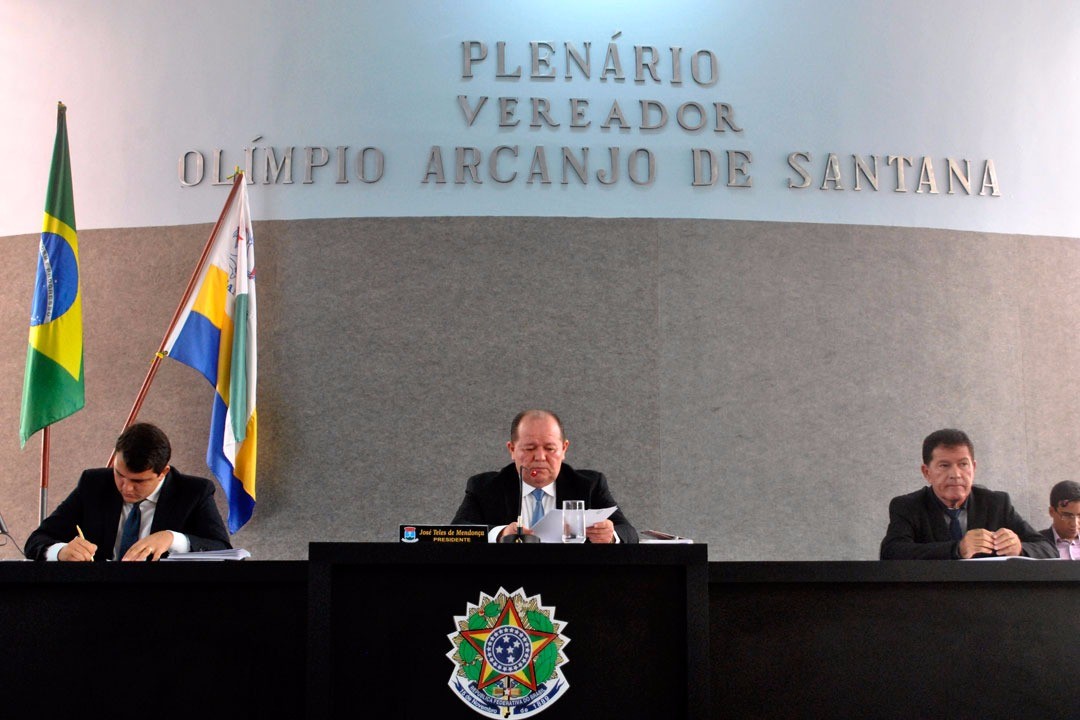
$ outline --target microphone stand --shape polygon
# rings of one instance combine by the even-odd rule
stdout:
[[[10,533],[9,529],[2,516],[0,514],[0,536],[5,536],[11,540],[18,552],[25,558],[25,554],[22,549],[17,543],[14,538]],[[0,546],[6,545],[7,541],[5,540]]]
[[[519,512],[517,520],[517,528],[514,534],[505,535],[500,539],[500,543],[515,544],[521,543],[525,544],[532,543],[541,543],[540,539],[537,535],[523,533],[524,497],[524,467],[519,468]]]

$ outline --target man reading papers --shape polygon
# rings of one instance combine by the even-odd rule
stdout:
[[[452,524],[476,524],[489,526],[489,540],[496,543],[502,535],[518,533],[518,514],[522,513],[525,527],[520,530],[526,534],[547,513],[562,507],[563,500],[584,500],[587,510],[617,506],[602,473],[591,470],[576,470],[563,462],[569,444],[559,418],[550,411],[533,409],[521,412],[512,420],[508,450],[513,462],[496,472],[487,472],[472,476],[467,482],[465,496],[453,519]],[[636,543],[639,539],[636,531],[619,509],[609,517],[586,528],[587,541],[591,543]]]

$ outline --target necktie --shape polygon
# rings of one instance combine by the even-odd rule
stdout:
[[[545,514],[542,501],[544,495],[544,491],[538,487],[530,493],[535,502],[532,517],[529,524],[530,529],[534,528],[539,522]]]
[[[122,530],[120,546],[118,551],[117,560],[122,559],[129,549],[139,538],[141,526],[141,513],[140,506],[143,501],[138,501],[132,508]]]
[[[945,511],[950,518],[949,529],[951,539],[958,541],[962,539],[963,535],[961,528],[959,517],[962,509],[952,509],[946,508]]]

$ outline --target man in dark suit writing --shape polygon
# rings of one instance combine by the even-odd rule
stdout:
[[[159,560],[164,553],[227,549],[231,547],[227,532],[214,502],[214,485],[206,478],[184,475],[169,466],[171,446],[164,432],[149,423],[136,423],[126,429],[116,441],[114,467],[85,470],[75,488],[69,495],[27,540],[25,549],[27,558],[39,560],[80,561],[130,560]]]
[[[562,423],[554,413],[544,410],[525,410],[514,418],[507,447],[513,462],[499,471],[482,473],[469,478],[464,498],[453,519],[452,524],[480,524],[489,526],[489,540],[495,542],[503,535],[517,533],[520,507],[524,520],[523,533],[532,534],[528,528],[550,511],[560,508],[563,500],[584,500],[586,508],[605,508],[617,505],[602,473],[590,470],[576,470],[563,462],[569,443],[564,434]],[[585,528],[589,543],[635,543],[639,540],[636,531],[619,509],[611,517]],[[525,484],[523,497],[519,473]]]
[[[1015,511],[1007,493],[993,491],[973,484],[976,467],[973,443],[963,430],[945,429],[933,432],[924,439],[922,473],[928,485],[919,491],[893,498],[889,507],[890,523],[880,548],[880,559],[966,559],[979,556],[1024,556],[1040,558],[1056,557],[1056,550]]]

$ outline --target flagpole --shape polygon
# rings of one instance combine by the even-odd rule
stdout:
[[[223,209],[209,236],[198,262],[162,340],[122,429],[126,430],[133,422],[139,412],[163,358],[166,344],[176,325],[194,289],[200,274],[210,252],[214,241],[236,194],[244,181],[244,173],[238,169],[234,175],[234,183]],[[106,467],[112,467],[115,453],[112,451]]]
[[[39,525],[45,521],[47,514],[47,503],[49,468],[50,438],[50,431],[51,425],[46,425],[42,430],[42,440],[40,474],[39,520]]]
[[[39,241],[38,275],[35,280],[35,296],[32,311],[20,426],[22,447],[37,430],[42,430],[41,443],[39,494],[39,521],[44,522],[47,516],[51,429],[52,424],[84,407],[85,399],[82,362],[83,356],[80,280],[77,237],[72,190],[65,103],[58,101],[56,132],[47,188],[41,237]],[[60,285],[74,283],[75,295],[64,308],[53,307],[54,292],[58,298]],[[58,360],[69,342],[77,349],[78,362],[73,369]],[[63,380],[64,372],[44,372],[38,363],[42,356],[51,360],[56,369],[61,365],[74,382]],[[47,293],[49,299],[44,314],[38,311],[37,290]],[[46,340],[37,344],[35,329],[50,325]],[[65,268],[54,275],[56,264],[49,271],[50,255]],[[55,240],[58,248],[47,251],[47,234]],[[62,317],[67,318],[67,326],[53,324]],[[63,246],[69,247],[70,256],[58,249]]]

